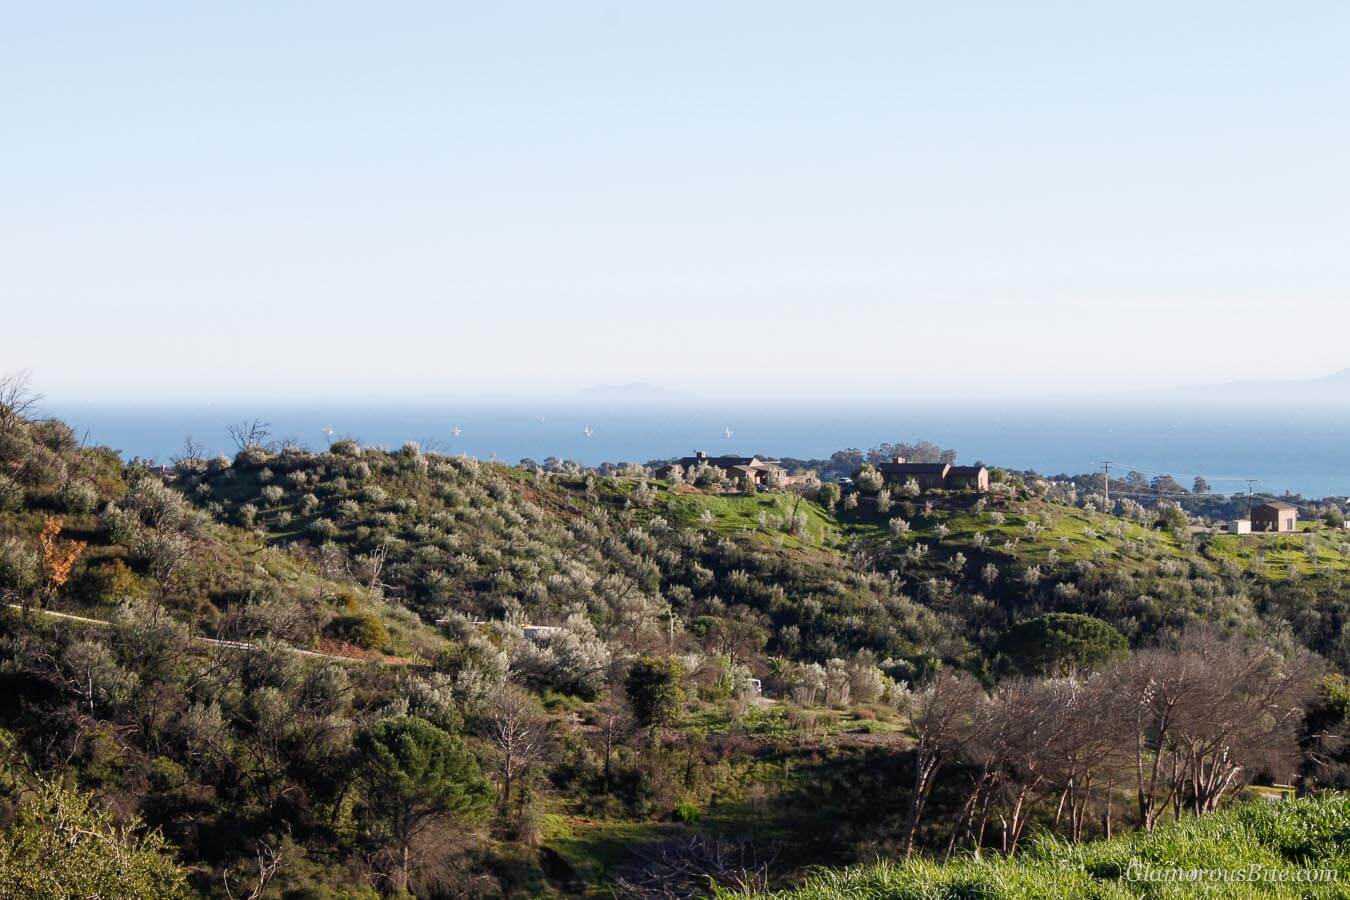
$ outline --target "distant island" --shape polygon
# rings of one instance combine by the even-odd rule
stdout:
[[[1313,378],[1283,380],[1274,378],[1260,377],[1216,384],[1168,388],[1131,393],[1123,396],[1128,399],[1155,403],[1160,399],[1171,402],[1220,404],[1224,406],[1237,405],[1289,405],[1350,406],[1350,367],[1325,376]]]

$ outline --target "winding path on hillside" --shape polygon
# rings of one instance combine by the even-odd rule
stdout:
[[[382,656],[377,659],[370,659],[305,649],[280,644],[280,649],[298,655],[352,664],[378,663],[384,665],[413,665],[413,660],[403,657]],[[111,628],[118,627],[113,622],[33,607],[28,610],[32,614],[84,624]],[[195,635],[191,637],[194,642],[209,646],[251,652],[256,652],[268,649],[246,642],[216,639]],[[8,603],[8,608],[22,612],[23,608],[21,604]]]

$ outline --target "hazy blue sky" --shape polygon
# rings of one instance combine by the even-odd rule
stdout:
[[[571,391],[589,384],[639,380],[704,392],[910,395],[936,386],[964,392],[1060,391],[1319,374],[1350,365],[1350,6],[1343,3],[773,3],[14,3],[0,6],[0,370],[29,366],[51,399],[201,395],[290,397]]]

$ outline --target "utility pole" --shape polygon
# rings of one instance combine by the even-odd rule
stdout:
[[[1245,479],[1248,485],[1248,519],[1250,520],[1250,515],[1252,508],[1254,485],[1256,483],[1256,479]]]
[[[1104,461],[1103,464],[1104,469],[1105,491],[1105,497],[1109,513],[1110,507],[1110,468],[1112,464],[1112,461]]]

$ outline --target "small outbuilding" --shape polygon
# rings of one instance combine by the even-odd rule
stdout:
[[[989,491],[989,473],[987,468],[983,466],[960,466],[952,465],[947,474],[947,488],[953,490],[973,491],[982,493]]]
[[[1296,532],[1298,525],[1298,510],[1294,505],[1281,500],[1270,500],[1253,507],[1251,511],[1251,529],[1256,532]]]

